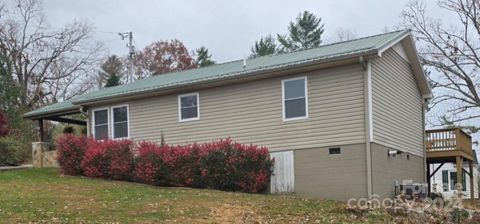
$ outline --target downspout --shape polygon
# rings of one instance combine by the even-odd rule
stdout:
[[[365,103],[365,140],[366,156],[367,190],[367,194],[368,198],[371,198],[373,190],[372,191],[373,186],[372,167],[371,147],[372,137],[372,129],[373,131],[372,122],[372,83],[371,64],[369,60],[364,60],[363,56],[359,56],[359,61],[362,65],[365,72],[364,79],[364,91],[365,97],[364,95]]]
[[[427,170],[428,163],[427,165],[426,147],[426,143],[425,145],[426,139],[426,128],[425,113],[429,111],[429,107],[428,107],[430,100],[433,97],[430,95],[423,95],[422,98],[423,103],[422,104],[422,114],[423,134],[423,145],[424,165],[424,183],[427,183],[429,178],[429,177],[427,173],[428,169]],[[426,189],[428,190],[429,193],[430,191],[430,189]]]

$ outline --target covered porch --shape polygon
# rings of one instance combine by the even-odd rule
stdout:
[[[474,158],[472,147],[472,141],[471,136],[466,133],[459,128],[446,128],[448,129],[427,130],[425,139],[426,155],[427,174],[428,192],[431,193],[431,178],[447,163],[454,163],[456,170],[456,176],[457,192],[462,190],[463,177],[462,172],[469,176],[470,180],[468,184],[470,187],[470,197],[473,201],[475,195],[474,188],[473,164]],[[431,170],[431,164],[438,164],[440,165],[433,170]],[[468,171],[464,169],[464,164],[468,164]]]
[[[52,143],[47,141],[46,136],[46,131],[45,126],[47,121],[51,121],[75,125],[83,126],[87,127],[87,122],[83,120],[71,118],[71,115],[84,114],[79,107],[72,104],[68,101],[64,101],[59,103],[42,108],[35,111],[30,112],[24,115],[24,118],[31,120],[37,123],[38,131],[37,137],[37,141],[32,143],[32,159],[34,167],[42,167],[55,166],[56,162],[56,151],[53,151],[52,147]]]

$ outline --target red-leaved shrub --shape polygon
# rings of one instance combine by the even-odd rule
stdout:
[[[139,142],[138,153],[139,153],[135,163],[135,177],[137,181],[149,184],[158,185],[167,185],[169,181],[165,180],[168,173],[166,165],[164,161],[164,155],[170,148],[167,146],[162,147],[153,143],[147,142]]]
[[[124,180],[130,180],[132,171],[134,166],[134,158],[132,150],[132,142],[129,140],[122,140],[118,141],[112,140],[104,140],[102,141],[91,141],[88,145],[85,155],[81,163],[82,168],[85,176],[109,179]]]
[[[90,141],[84,136],[76,136],[72,134],[65,134],[57,139],[56,143],[57,155],[57,160],[60,167],[61,173],[68,175],[81,175],[82,173],[81,161],[83,160],[85,152],[87,148],[87,141]]]
[[[206,152],[201,158],[200,161],[201,173],[205,188],[209,188],[232,191],[257,192],[261,192],[265,190],[269,182],[272,171],[273,163],[269,156],[268,149],[264,147],[259,147],[255,145],[246,145],[233,142],[229,139],[203,144],[202,146]]]
[[[156,185],[167,186],[202,187],[198,184],[195,184],[200,176],[199,160],[200,158],[200,149],[198,145],[176,146],[161,146],[148,142],[141,142],[138,148],[139,154],[136,160],[135,177],[141,182]]]
[[[273,165],[273,160],[271,160],[267,149],[258,147],[253,145],[244,145],[232,142],[230,139],[227,139],[200,145],[174,146],[166,146],[162,147],[152,143],[145,142],[139,143],[139,154],[136,162],[135,175],[138,181],[151,184],[165,186],[182,186],[202,188],[208,188],[232,191],[257,192],[262,192],[267,188]]]
[[[272,171],[274,161],[270,157],[267,148],[236,143],[229,139],[202,144],[195,144],[183,146],[172,146],[168,145],[162,146],[148,142],[140,142],[137,147],[138,155],[134,156],[132,142],[128,140],[115,141],[111,140],[97,141],[93,139],[66,134],[58,140],[57,145],[59,152],[59,161],[63,174],[82,174],[89,177],[123,180],[132,180],[144,183],[162,186],[175,186],[217,189],[221,190],[251,192],[262,192],[267,188]]]

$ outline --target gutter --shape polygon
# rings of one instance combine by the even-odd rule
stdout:
[[[426,152],[426,143],[425,145],[426,139],[426,126],[425,115],[427,111],[429,111],[430,108],[428,106],[432,97],[432,94],[427,94],[429,95],[423,95],[422,98],[423,101],[422,106],[422,113],[423,141],[424,162],[424,171],[428,171],[427,157]],[[424,182],[427,183],[428,183],[430,174],[427,172],[423,172],[424,174]],[[430,192],[430,189],[428,189],[428,192]]]
[[[65,108],[53,110],[43,113],[40,112],[38,113],[31,114],[27,113],[23,115],[23,118],[26,119],[30,119],[32,120],[39,119],[47,117],[58,116],[73,114],[74,114],[78,113],[79,107],[75,105],[71,108]]]

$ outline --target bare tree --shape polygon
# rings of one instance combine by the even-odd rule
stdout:
[[[98,43],[91,44],[90,39],[93,29],[91,25],[85,22],[75,21],[57,30],[51,29],[46,22],[39,0],[17,0],[0,9],[0,53],[6,56],[11,63],[13,79],[17,81],[21,91],[21,103],[29,109],[67,99],[83,93],[95,83],[89,81],[88,76],[96,60],[97,54],[103,47]]]
[[[354,39],[357,37],[356,33],[349,29],[341,28],[337,28],[335,31],[335,42],[340,41],[346,41]]]
[[[411,29],[419,47],[419,52],[429,74],[435,97],[431,105],[435,107],[447,108],[440,120],[442,124],[454,124],[463,126],[466,122],[472,122],[480,118],[479,80],[480,76],[480,5],[478,0],[438,0],[438,6],[448,15],[454,16],[456,20],[449,20],[447,25],[440,19],[428,16],[427,6],[423,1],[415,0],[410,2],[401,14],[402,20],[401,26]],[[473,127],[474,130],[479,130]]]

